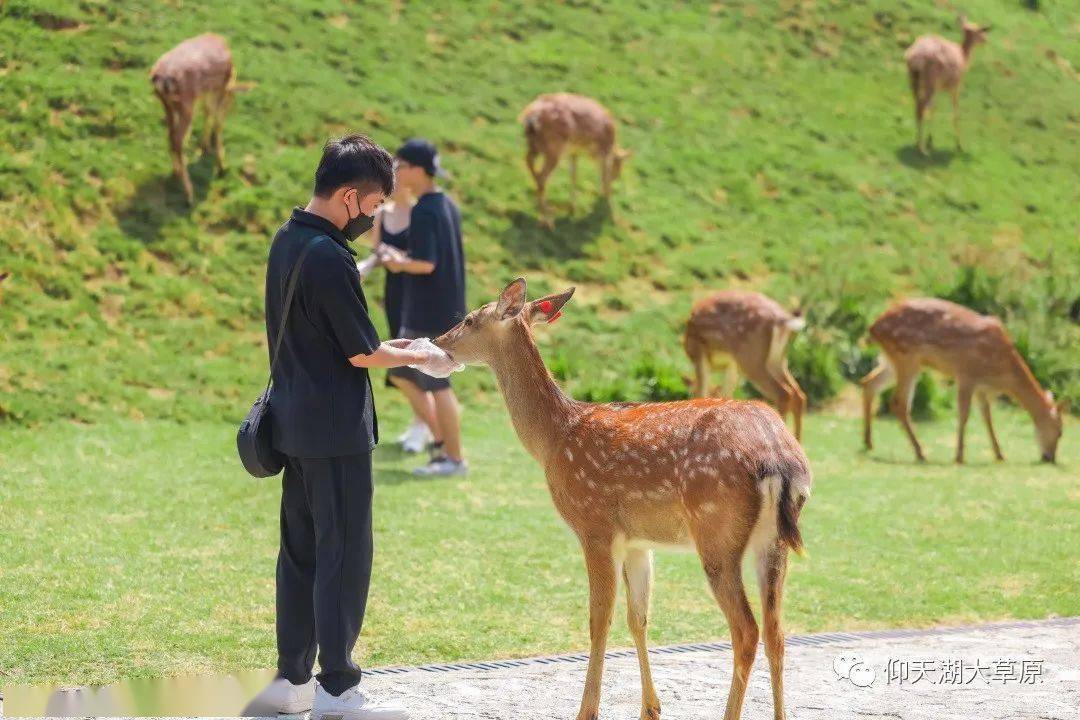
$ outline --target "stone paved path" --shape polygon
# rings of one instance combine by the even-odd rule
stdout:
[[[792,637],[787,652],[786,693],[790,720],[830,720],[842,718],[896,718],[904,720],[1080,719],[1080,617],[1057,620],[925,631],[895,631]],[[531,661],[516,667],[441,671],[417,669],[371,675],[366,683],[374,692],[406,698],[419,718],[526,720],[576,717],[585,668],[583,660]],[[731,675],[731,652],[725,648],[652,653],[652,665],[664,719],[692,720],[721,718]],[[601,709],[601,719],[636,720],[639,715],[639,685],[636,659],[628,652],[606,662]],[[763,648],[759,648],[742,716],[748,720],[772,719],[771,694]],[[865,688],[839,677],[833,663],[845,668],[853,657],[863,662],[850,675]],[[908,680],[902,684],[888,678],[889,661],[895,674],[908,669]],[[1024,660],[1034,683],[1021,683],[1011,675],[1024,675]],[[962,672],[965,684],[960,685],[950,670]],[[928,671],[919,678],[920,666]]]
[[[786,691],[789,720],[838,720],[844,718],[884,718],[906,720],[1080,720],[1080,617],[955,628],[826,634],[788,637]],[[384,668],[367,671],[365,685],[376,694],[404,698],[418,720],[573,720],[576,716],[585,670],[584,655],[509,661],[406,668]],[[731,652],[726,643],[658,648],[650,654],[664,720],[712,720],[721,717],[731,676]],[[633,650],[614,650],[606,663],[600,718],[604,720],[636,720],[639,716],[639,685],[637,665]],[[747,720],[767,720],[773,718],[767,665],[760,647],[742,716]],[[237,679],[204,678],[206,688]],[[261,678],[247,684],[256,689],[267,679]],[[75,707],[65,707],[71,714],[86,715]],[[55,714],[65,705],[49,704]],[[224,706],[217,712],[238,712]],[[1031,682],[1019,682],[1026,672]],[[896,676],[906,670],[904,683]]]

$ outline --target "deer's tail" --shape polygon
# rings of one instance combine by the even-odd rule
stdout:
[[[760,467],[758,484],[762,497],[761,512],[752,537],[755,552],[761,553],[775,542],[785,545],[796,554],[803,555],[804,543],[798,523],[801,511],[810,494],[812,480],[809,466],[800,450],[798,457],[767,461]]]
[[[178,92],[178,84],[176,80],[170,76],[159,74],[152,74],[151,79],[155,92],[162,98],[173,96]]]

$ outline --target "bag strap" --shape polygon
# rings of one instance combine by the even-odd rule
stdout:
[[[303,248],[290,273],[282,311],[281,322],[271,358],[269,378],[264,393],[269,390],[272,380],[272,374],[276,363],[286,327],[292,302],[302,266],[308,254],[322,237],[322,235],[312,240]]]

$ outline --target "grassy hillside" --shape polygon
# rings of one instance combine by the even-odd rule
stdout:
[[[575,283],[581,289],[545,352],[576,394],[593,397],[677,394],[688,367],[678,342],[680,326],[692,298],[727,285],[754,287],[808,307],[811,326],[794,347],[796,372],[824,398],[868,362],[856,338],[890,298],[910,292],[944,294],[1003,314],[1040,377],[1057,390],[1079,398],[1080,243],[1078,239],[1078,24],[1065,3],[964,2],[971,18],[994,25],[991,44],[978,48],[962,99],[968,153],[954,152],[946,98],[941,98],[932,159],[918,158],[901,51],[921,32],[956,36],[955,7],[945,2],[648,3],[644,2],[487,3],[313,2],[10,1],[0,4],[0,271],[11,271],[0,305],[0,418],[22,424],[64,417],[91,422],[115,416],[234,419],[260,386],[265,368],[261,288],[268,239],[291,206],[305,201],[320,146],[327,136],[359,129],[390,146],[413,134],[439,142],[465,212],[472,302],[481,302],[515,274],[525,273],[538,291]],[[591,172],[576,213],[566,208],[567,171],[557,173],[552,190],[560,218],[552,231],[536,222],[516,114],[536,93],[564,89],[592,94],[611,107],[622,124],[622,142],[634,151],[610,210],[598,201]],[[156,57],[182,39],[210,29],[230,38],[241,78],[257,86],[239,98],[224,133],[231,170],[212,178],[210,159],[191,154],[198,204],[189,211],[170,172],[160,109],[146,74]],[[462,379],[475,387],[490,377],[476,372]]]

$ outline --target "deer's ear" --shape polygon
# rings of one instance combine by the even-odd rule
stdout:
[[[495,309],[496,317],[501,320],[510,318],[518,315],[525,306],[526,292],[526,282],[524,278],[519,277],[506,286],[499,298]]]
[[[561,308],[570,300],[576,288],[572,287],[562,292],[546,296],[528,303],[527,318],[531,324],[541,321],[554,322],[561,314]]]

